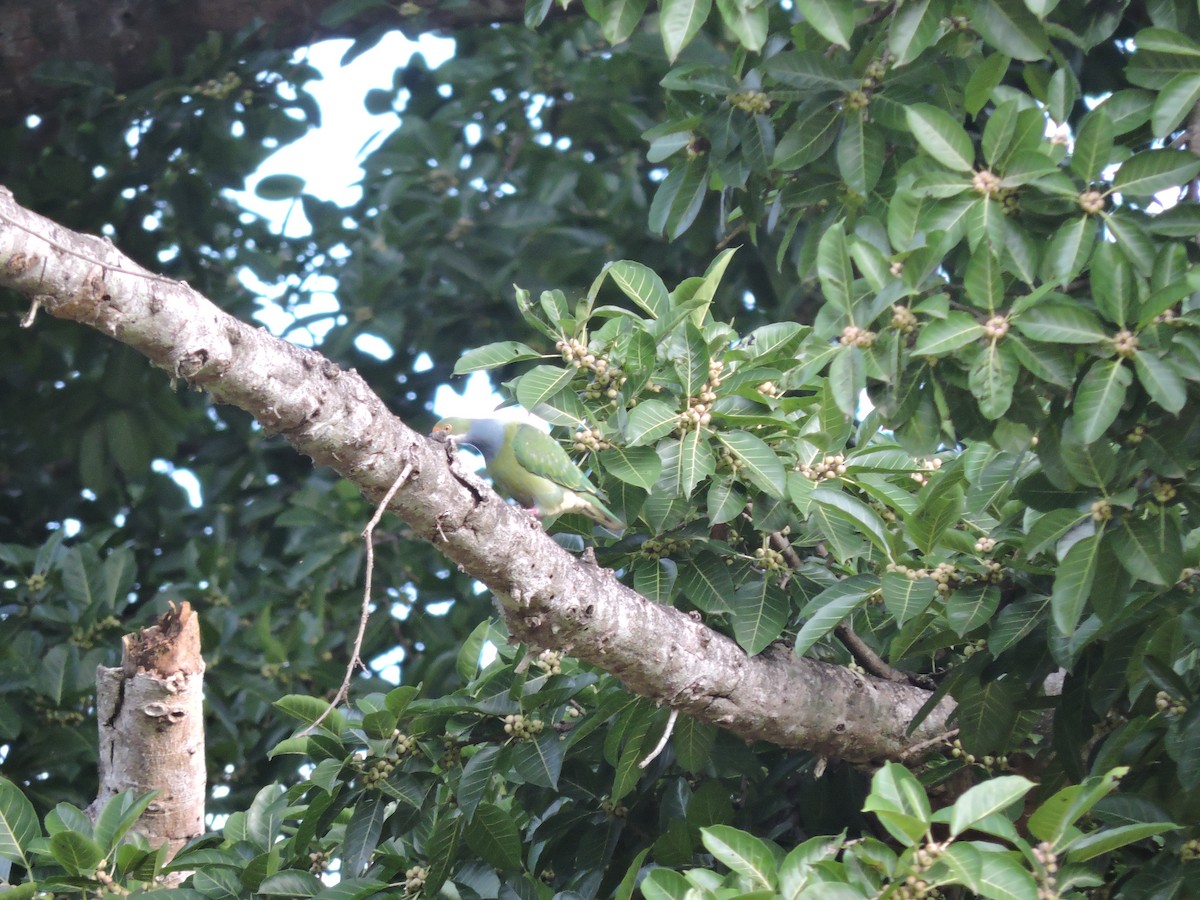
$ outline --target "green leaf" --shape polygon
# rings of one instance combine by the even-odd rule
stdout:
[[[1013,353],[1002,342],[990,341],[983,347],[969,373],[970,390],[979,403],[980,412],[988,419],[995,420],[1003,416],[1011,406],[1013,393],[1020,367]]]
[[[286,798],[277,785],[269,784],[259,790],[245,816],[245,839],[262,851],[267,851],[279,836],[285,810],[287,805]]]
[[[738,470],[738,475],[748,481],[760,490],[772,497],[782,499],[786,494],[787,486],[785,469],[780,459],[768,445],[760,439],[745,431],[733,431],[716,434],[717,438],[733,455],[742,464]]]
[[[1093,218],[1084,216],[1062,225],[1054,235],[1047,246],[1043,261],[1044,279],[1064,286],[1076,277],[1085,265],[1092,251],[1095,242],[1097,226]]]
[[[675,750],[677,763],[687,771],[696,774],[702,773],[706,769],[718,732],[717,726],[699,722],[687,715],[680,715],[671,737],[672,745]]]
[[[614,765],[615,771],[614,783],[609,795],[613,802],[619,801],[633,791],[644,773],[639,764],[656,744],[665,724],[665,710],[655,710],[642,702],[623,730],[620,754]]]
[[[959,636],[963,636],[990,621],[999,605],[1000,591],[995,585],[975,585],[957,587],[946,603],[944,615],[947,623]]]
[[[682,875],[672,869],[657,867],[651,870],[640,883],[639,889],[645,900],[683,900],[693,893],[694,889],[690,882]]]
[[[1025,61],[1035,61],[1044,59],[1049,48],[1049,41],[1045,28],[1028,10],[1020,0],[981,0],[971,6],[971,25],[987,43],[1011,57]]]
[[[975,67],[964,89],[964,102],[967,112],[976,117],[991,98],[994,90],[1000,84],[1008,70],[1013,59],[1003,53],[997,52],[988,56]],[[985,154],[985,158],[991,159],[990,155]]]
[[[614,891],[613,900],[631,900],[638,883],[638,877],[641,873],[642,866],[652,847],[647,846],[633,859],[628,868],[625,875]],[[656,871],[670,871],[674,874],[673,870],[654,869],[650,874]]]
[[[885,152],[885,143],[880,130],[870,122],[863,110],[846,112],[842,133],[838,142],[836,156],[839,172],[848,187],[860,196],[868,195],[881,177]]]
[[[698,157],[672,170],[656,192],[650,208],[648,220],[652,233],[664,235],[672,241],[688,230],[698,214],[702,205],[707,187],[708,175],[707,160],[703,157]],[[689,2],[689,0],[676,0],[676,2]]]
[[[738,248],[730,247],[722,251],[709,265],[700,283],[690,298],[690,302],[697,305],[691,314],[691,322],[698,327],[702,327],[708,317],[708,311],[719,287],[725,272]]]
[[[991,900],[1038,900],[1038,885],[1028,870],[1015,857],[998,853],[981,853],[979,858],[981,863],[978,879],[979,894]]]
[[[922,502],[906,522],[908,535],[924,555],[930,554],[946,530],[958,524],[962,517],[964,506],[964,492],[961,485],[956,483],[948,487],[943,487],[934,481],[923,493]]]
[[[480,667],[480,662],[483,646],[487,641],[493,625],[492,620],[484,619],[477,625],[463,642],[456,657],[456,670],[463,680],[469,682],[477,673]]]
[[[495,745],[488,745],[479,749],[464,763],[456,797],[460,809],[469,822],[489,789],[493,774],[496,770],[501,747]]]
[[[545,19],[549,12],[551,5],[551,0],[525,0],[524,19],[525,27],[531,30],[536,29]]]
[[[41,832],[33,805],[15,784],[0,775],[0,859],[12,861],[28,868],[28,864],[25,853],[32,841],[40,836]]]
[[[521,838],[511,813],[492,803],[481,803],[465,828],[464,836],[470,849],[486,862],[501,871],[511,871],[521,867]]]
[[[1180,826],[1171,822],[1143,822],[1110,828],[1084,835],[1068,843],[1064,848],[1069,862],[1074,863],[1084,862],[1141,840],[1178,829]]]
[[[698,328],[692,322],[686,321],[682,328],[675,329],[668,344],[668,357],[679,378],[681,393],[689,397],[697,397],[709,377],[709,356],[707,344]]]
[[[617,447],[600,451],[597,458],[601,466],[609,473],[623,482],[649,490],[659,479],[662,467],[662,460],[654,448],[645,446]]]
[[[1124,254],[1115,243],[1105,241],[1098,245],[1093,256],[1091,279],[1093,299],[1099,312],[1109,321],[1124,326],[1130,320],[1139,301],[1132,268]]]
[[[329,707],[328,701],[304,695],[287,695],[271,704],[287,715],[302,722],[306,725],[312,725]],[[335,709],[324,720],[319,728],[336,737],[345,727],[345,720],[341,712]]]
[[[514,747],[512,759],[514,768],[529,783],[556,790],[563,765],[565,750],[560,736],[552,729],[547,729],[534,741],[523,741]]]
[[[78,602],[85,610],[97,605],[103,591],[103,575],[99,559],[90,549],[77,546],[68,549],[62,565],[63,585],[70,597]],[[84,549],[89,551],[85,559]]]
[[[621,290],[653,319],[660,319],[669,315],[670,309],[669,293],[661,278],[652,270],[641,263],[625,260],[621,260],[610,265],[607,270],[608,274]]]
[[[689,91],[722,98],[738,90],[739,84],[725,68],[706,64],[681,64],[670,69],[660,82],[663,87],[673,91]],[[656,141],[660,138],[682,130],[692,135],[702,120],[699,116],[686,116],[643,131],[643,139]]]
[[[794,322],[780,322],[762,326],[749,333],[738,344],[736,349],[744,352],[752,359],[770,358],[776,355],[790,356],[810,332],[809,328]]]
[[[807,620],[795,638],[794,651],[797,656],[802,656],[819,640],[830,632],[879,588],[879,578],[873,575],[856,575],[831,585],[809,601],[803,612]]]
[[[1074,382],[1074,368],[1073,361],[1062,348],[1051,345],[1036,344],[1031,345],[1011,332],[1007,337],[1006,341],[1023,368],[1042,380],[1061,387],[1070,387]]]
[[[974,170],[975,151],[971,140],[958,120],[940,108],[929,104],[916,104],[907,107],[905,111],[908,127],[920,146],[939,163],[957,171],[970,172]]]
[[[457,861],[458,847],[466,821],[459,811],[444,806],[439,809],[432,829],[432,833],[425,841],[425,851],[428,855],[429,864],[425,884],[426,896],[437,896],[439,889],[446,879],[453,864]]]
[[[1110,236],[1114,238],[1137,274],[1143,277],[1148,277],[1155,271],[1157,246],[1142,224],[1146,220],[1144,216],[1125,209],[1117,208],[1109,212],[1102,213],[1102,218]]]
[[[1083,520],[1085,514],[1073,509],[1057,509],[1039,517],[1028,530],[1022,545],[1023,552],[1028,558],[1033,559],[1048,548],[1056,544],[1061,537]]]
[[[961,841],[951,844],[939,857],[938,861],[949,874],[944,883],[961,884],[974,894],[978,896],[978,883],[982,867],[981,852],[970,842]]]
[[[1017,704],[1024,698],[1025,687],[1012,679],[999,678],[982,683],[968,678],[956,689],[956,697],[959,701],[957,715],[961,738],[968,751],[978,754],[987,750],[1001,750],[1009,746],[1015,738],[1014,729],[1018,719]]]
[[[1182,410],[1187,400],[1186,385],[1182,377],[1165,359],[1161,359],[1148,351],[1138,350],[1134,354],[1133,361],[1139,382],[1154,402],[1172,414],[1177,414]]]
[[[1056,160],[1039,151],[1033,150],[1018,150],[1009,157],[1005,165],[1001,186],[1007,188],[1013,188],[1031,184],[1048,176],[1059,173],[1059,166]]]
[[[69,803],[61,802],[46,815],[45,822],[45,829],[48,836],[63,831],[76,831],[87,836],[91,836],[93,829],[92,822],[83,811]]]
[[[983,326],[970,314],[958,311],[952,311],[943,319],[938,319],[922,326],[912,353],[916,356],[940,357],[948,355],[979,339],[984,333]]]
[[[1073,402],[1073,417],[1079,438],[1085,443],[1090,443],[1100,438],[1116,418],[1124,402],[1127,390],[1132,380],[1129,369],[1122,365],[1120,360],[1097,360],[1083,378]]]
[[[543,356],[523,343],[514,341],[503,341],[489,344],[467,352],[457,361],[454,370],[455,375],[463,374],[474,371],[494,368],[515,362],[538,358]]]
[[[537,411],[538,407],[547,402],[566,389],[575,376],[577,370],[553,365],[539,365],[520,376],[516,381],[516,388],[515,392],[518,403],[526,410]]]
[[[585,7],[592,18],[600,24],[605,40],[614,45],[622,43],[630,38],[644,14],[647,5],[646,0],[604,0],[604,2],[585,2]]]
[[[254,192],[259,198],[270,201],[291,200],[300,196],[303,192],[306,183],[304,179],[298,176],[286,174],[275,174],[263,178],[255,185]]]
[[[718,860],[749,881],[752,887],[772,890],[776,883],[776,864],[774,855],[770,849],[760,838],[735,828],[723,825],[715,825],[700,829],[701,839],[706,849]]]
[[[908,770],[898,763],[887,762],[872,776],[871,791],[863,807],[864,812],[874,812],[891,835],[905,846],[911,846],[923,840],[931,825],[931,811],[928,798],[924,788]]]
[[[85,835],[75,831],[66,831],[56,833],[50,837],[49,848],[54,859],[71,875],[89,874],[95,871],[96,864],[105,856],[97,843]]]
[[[952,808],[950,826],[950,836],[957,836],[971,826],[990,815],[1003,811],[1022,799],[1036,784],[1020,775],[1009,775],[996,777],[970,788],[957,799]]]
[[[570,308],[566,302],[566,295],[560,290],[542,290],[537,301],[545,315],[547,321],[561,329],[572,314]]]
[[[1043,301],[1021,313],[1013,321],[1018,331],[1032,340],[1053,343],[1082,344],[1095,344],[1105,341],[1109,335],[1093,312],[1076,305],[1051,301]]]
[[[1055,624],[1061,634],[1069,636],[1074,633],[1092,589],[1102,545],[1100,534],[1093,534],[1083,538],[1072,545],[1063,558],[1056,571],[1051,600],[1051,606]]]
[[[326,887],[321,880],[308,871],[293,869],[285,869],[269,875],[260,882],[256,890],[256,894],[267,896],[279,896],[291,898],[304,897],[314,897]]]
[[[1148,198],[1161,191],[1177,188],[1195,178],[1200,172],[1200,160],[1190,153],[1181,150],[1163,149],[1151,149],[1136,153],[1122,164],[1113,181],[1113,190],[1132,197]]]
[[[536,308],[532,301],[530,292],[514,284],[514,295],[517,307],[523,319],[533,328],[552,340],[557,340],[560,336],[560,330],[557,326],[553,327],[545,321],[542,315],[540,303]]]
[[[1155,137],[1166,138],[1177,129],[1200,100],[1200,72],[1185,72],[1173,76],[1157,95],[1151,113],[1151,124]]]
[[[711,0],[663,0],[660,4],[659,27],[665,51],[670,61],[674,62],[683,48],[687,46],[699,31],[708,17],[711,9]]]
[[[1039,840],[1049,842],[1058,849],[1076,821],[1091,810],[1099,801],[1116,788],[1119,781],[1129,770],[1125,767],[1118,767],[1098,776],[1089,777],[1081,784],[1069,786],[1060,790],[1041,804],[1028,820],[1028,827],[1031,834]]]
[[[1139,31],[1134,38],[1138,51],[1153,52],[1192,57],[1196,58],[1196,64],[1200,66],[1200,44],[1183,34],[1169,28],[1157,27],[1150,27]]]
[[[797,113],[797,120],[776,144],[772,165],[783,171],[794,171],[821,157],[833,143],[839,131],[841,120],[837,110],[827,103],[803,106]]]
[[[1105,100],[1097,109],[1103,109],[1113,123],[1114,134],[1118,136],[1132,131],[1140,127],[1149,120],[1151,107],[1156,96],[1152,91],[1128,89],[1116,92]]]
[[[753,4],[740,0],[717,0],[717,4],[722,20],[744,48],[755,53],[761,50],[767,39],[769,24],[768,5],[764,3]]]
[[[732,609],[730,620],[735,640],[749,655],[755,655],[779,637],[787,621],[789,605],[787,595],[766,577],[745,583],[738,588],[732,598]]]
[[[343,878],[337,884],[323,889],[319,894],[315,895],[314,900],[364,900],[387,888],[388,885],[375,879],[363,878]],[[443,849],[443,845],[439,844],[433,850]]]
[[[786,85],[808,91],[845,92],[859,87],[859,81],[847,66],[836,64],[819,51],[786,51],[773,56],[765,62],[762,68],[764,74]]]
[[[893,559],[892,549],[889,543],[882,518],[872,507],[850,494],[828,487],[818,487],[811,493],[811,500],[831,512],[847,521],[874,544],[888,560]]]
[[[1033,631],[1043,619],[1046,608],[1049,604],[1049,598],[1042,595],[1034,595],[1018,601],[1000,611],[988,637],[988,648],[995,657],[1016,645]]]
[[[1051,120],[1056,123],[1066,123],[1071,111],[1078,99],[1078,83],[1071,71],[1065,68],[1059,68],[1052,75],[1047,86],[1045,101]]]
[[[671,491],[678,496],[689,497],[697,484],[716,473],[716,460],[708,441],[700,430],[689,431],[676,445],[678,451],[670,462],[670,471],[667,471],[667,460],[664,460],[664,477],[669,478]]]
[[[680,418],[673,408],[663,401],[651,399],[641,402],[630,411],[625,429],[625,438],[627,447],[637,447],[656,441],[673,431]]]
[[[824,232],[818,244],[817,259],[817,272],[826,301],[849,316],[851,312],[851,287],[853,280],[853,272],[849,255],[846,247],[845,234],[842,224],[838,223]]]
[[[901,572],[887,572],[882,576],[881,585],[884,605],[900,627],[929,607],[936,595],[935,583],[929,578],[911,579]]]
[[[1073,154],[1070,159],[1070,169],[1086,182],[1096,181],[1110,162],[1113,151],[1115,132],[1112,122],[1107,112],[1102,107],[1094,109],[1085,116],[1079,125]]]
[[[1183,562],[1181,537],[1177,520],[1167,508],[1146,508],[1143,516],[1127,515],[1121,519],[1113,542],[1117,557],[1128,572],[1135,577],[1162,586],[1173,585],[1179,580]]]
[[[916,0],[904,4],[893,14],[888,33],[888,47],[895,60],[894,65],[898,67],[906,65],[918,58],[939,36],[941,28],[941,20],[945,17],[947,5],[943,0]]]
[[[977,252],[971,254],[967,264],[963,278],[963,285],[969,300],[976,306],[993,312],[1005,302],[1004,287],[999,260],[987,247],[980,247]]]
[[[639,559],[634,561],[632,568],[634,590],[642,596],[655,603],[670,604],[671,594],[678,571],[678,565],[671,559]]]
[[[123,791],[108,799],[96,817],[92,835],[105,855],[112,851],[133,826],[157,795],[158,791],[150,791],[139,796],[130,791]]]
[[[735,591],[730,569],[722,558],[710,553],[703,553],[683,567],[680,575],[679,586],[684,595],[701,611],[709,613],[725,612],[730,610],[729,602]]]
[[[746,494],[741,484],[728,474],[713,480],[708,491],[706,502],[706,513],[709,522],[714,525],[727,523],[740,515],[746,504]]]

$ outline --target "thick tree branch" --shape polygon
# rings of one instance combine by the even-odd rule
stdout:
[[[630,689],[745,737],[862,763],[895,756],[946,731],[952,702],[942,702],[910,736],[904,733],[929,692],[804,658],[779,645],[751,659],[734,642],[677,610],[650,602],[617,581],[613,573],[563,550],[523,511],[503,502],[487,486],[447,457],[447,448],[414,432],[393,416],[355,371],[346,371],[313,350],[295,346],[227,315],[191,288],[147,273],[102,239],[76,234],[22,208],[0,187],[0,284],[21,292],[50,315],[84,323],[136,349],[169,374],[253,414],[266,429],[282,434],[301,452],[352,481],[367,497],[377,501],[405,469],[412,469],[390,506],[419,537],[432,543],[501,598],[509,628],[521,640],[567,652],[618,676]]]
[[[76,0],[0,0],[0,122],[11,122],[50,106],[65,87],[61,81],[40,77],[45,63],[62,62],[87,63],[108,74],[116,92],[126,91],[160,77],[164,46],[168,57],[180,63],[213,32],[228,40],[239,35],[247,51],[263,47],[294,48],[332,37],[355,37],[375,28],[400,29],[414,36],[419,32],[523,21],[524,3],[519,0],[474,0],[464,3],[447,4],[426,0],[410,3],[384,3],[364,9],[347,22],[324,23],[321,16],[336,0],[208,0],[202,3],[164,2],[160,0],[121,0],[99,3],[81,3]]]

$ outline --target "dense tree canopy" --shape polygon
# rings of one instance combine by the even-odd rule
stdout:
[[[148,887],[164,860],[126,832],[142,805],[121,796],[92,825],[77,811],[94,797],[93,670],[116,659],[120,635],[186,599],[200,612],[207,663],[208,761],[218,828],[175,860],[194,896],[632,896],[908,897],[1184,897],[1200,862],[1200,713],[1197,709],[1200,292],[1200,20],[1194,4],[912,0],[903,3],[594,0],[527,4],[520,24],[500,5],[462,4],[454,58],[432,70],[417,56],[359,102],[402,123],[363,158],[362,199],[346,209],[310,196],[300,177],[274,176],[258,192],[292,202],[312,233],[283,238],[230,195],[267,156],[320,118],[303,85],[320,75],[291,52],[288,29],[215,30],[105,78],[103,56],[52,61],[0,129],[0,307],[7,349],[0,375],[0,880],[56,892]],[[487,369],[510,401],[545,418],[629,526],[619,538],[567,515],[541,533],[409,430],[428,432],[435,388]],[[365,671],[345,708],[304,734],[342,679],[365,577],[361,528],[396,475],[405,477],[375,547],[375,604],[362,659],[400,658],[401,686]],[[300,309],[323,275],[336,279],[339,308],[322,316],[320,352],[357,376],[245,326],[262,302]],[[389,24],[383,2],[327,4],[319,27],[358,36],[350,56],[369,48]],[[193,472],[203,501],[194,507],[170,473]],[[407,31],[432,14],[413,2],[395,8]],[[279,289],[264,302],[242,286],[257,280]],[[363,352],[365,335],[384,340],[391,355]]]

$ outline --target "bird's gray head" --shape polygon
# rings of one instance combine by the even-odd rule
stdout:
[[[459,417],[449,417],[441,420],[434,428],[432,433],[435,439],[449,440],[455,444],[467,444],[474,447],[489,463],[499,453],[503,444],[505,432],[504,423],[495,419],[471,419]]]

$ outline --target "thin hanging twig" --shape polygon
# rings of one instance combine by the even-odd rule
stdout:
[[[663,733],[658,743],[655,747],[637,766],[641,769],[645,769],[664,750],[669,739],[673,731],[678,715],[678,710],[672,708]]]
[[[359,624],[342,683],[329,705],[301,734],[309,734],[315,729],[347,698],[355,670],[365,667],[360,657],[366,627],[370,614],[374,561],[373,533],[396,493],[412,473],[413,464],[407,463],[381,500],[362,534],[365,542],[366,560],[363,597],[361,603]]]

